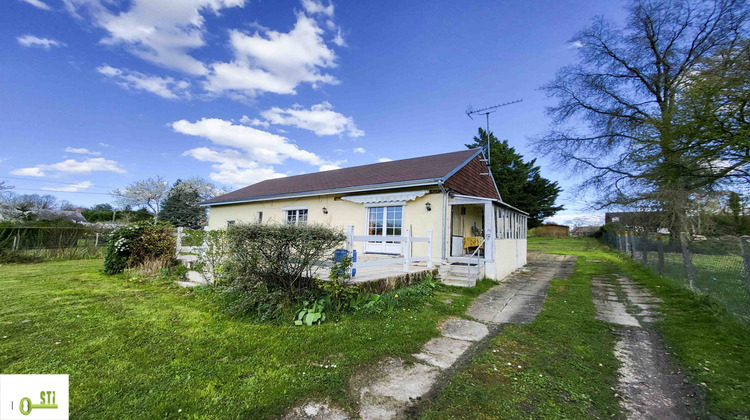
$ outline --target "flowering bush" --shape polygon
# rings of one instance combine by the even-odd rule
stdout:
[[[176,248],[176,238],[172,228],[168,224],[148,222],[142,222],[125,226],[117,229],[110,235],[105,254],[104,273],[113,274],[119,273],[129,268],[141,268],[148,267],[152,269],[170,265],[174,259]]]

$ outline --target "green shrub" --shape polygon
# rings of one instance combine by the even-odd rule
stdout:
[[[176,238],[173,230],[168,224],[148,222],[142,222],[125,226],[117,229],[110,235],[107,245],[104,264],[104,272],[108,274],[116,274],[128,269],[145,269],[154,272],[173,263],[176,250]]]
[[[220,281],[226,286],[227,292],[232,295],[230,301],[233,308],[262,319],[277,319],[294,315],[294,308],[304,300],[316,300],[322,295],[316,284],[315,274],[321,261],[331,261],[335,249],[341,246],[346,236],[340,229],[317,225],[272,224],[237,224],[227,231],[226,246],[226,259],[221,266]]]

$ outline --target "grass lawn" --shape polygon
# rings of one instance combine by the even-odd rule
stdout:
[[[71,418],[265,418],[280,415],[289,407],[306,398],[327,398],[344,407],[351,406],[347,394],[347,379],[355,370],[386,355],[405,356],[417,351],[424,342],[438,335],[435,323],[449,315],[462,316],[471,299],[491,286],[487,280],[474,289],[445,288],[426,298],[428,305],[421,301],[380,314],[343,317],[340,321],[313,327],[283,326],[253,323],[228,316],[203,294],[168,284],[101,274],[102,260],[80,260],[23,265],[3,264],[0,271],[0,373],[62,373],[70,375]],[[448,292],[461,294],[449,306],[441,301]]]
[[[667,346],[674,353],[676,360],[705,394],[708,414],[721,418],[750,419],[750,327],[711,300],[684,289],[670,279],[662,278],[625,256],[607,250],[595,240],[529,238],[529,248],[548,252],[579,255],[576,271],[569,280],[553,280],[541,313],[531,325],[508,325],[487,350],[476,357],[467,369],[458,375],[443,391],[424,414],[425,418],[564,418],[622,417],[611,389],[616,379],[617,362],[612,355],[614,340],[608,325],[593,318],[595,312],[591,299],[590,277],[595,274],[622,273],[645,286],[664,301],[661,306],[664,320],[656,324]]]

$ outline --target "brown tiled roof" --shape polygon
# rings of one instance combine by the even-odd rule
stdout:
[[[320,192],[340,189],[402,183],[406,184],[418,181],[435,182],[449,175],[478,153],[478,150],[464,150],[455,152],[366,165],[308,174],[267,180],[249,186],[214,198],[203,203],[207,204],[249,200],[269,197]]]
[[[488,169],[486,164],[482,162],[480,156],[476,156],[447,180],[444,185],[458,193],[461,194],[479,197],[485,197],[497,199],[501,199],[493,180],[489,175],[481,175],[481,173],[489,173]]]

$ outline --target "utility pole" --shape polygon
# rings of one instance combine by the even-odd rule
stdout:
[[[522,102],[522,99],[512,101],[493,106],[475,110],[470,106],[466,111],[466,115],[473,120],[473,115],[486,115],[487,132],[487,154],[486,158],[488,167],[489,167],[491,162],[490,145],[490,139],[489,118],[490,114],[496,112],[498,108],[517,103]]]

